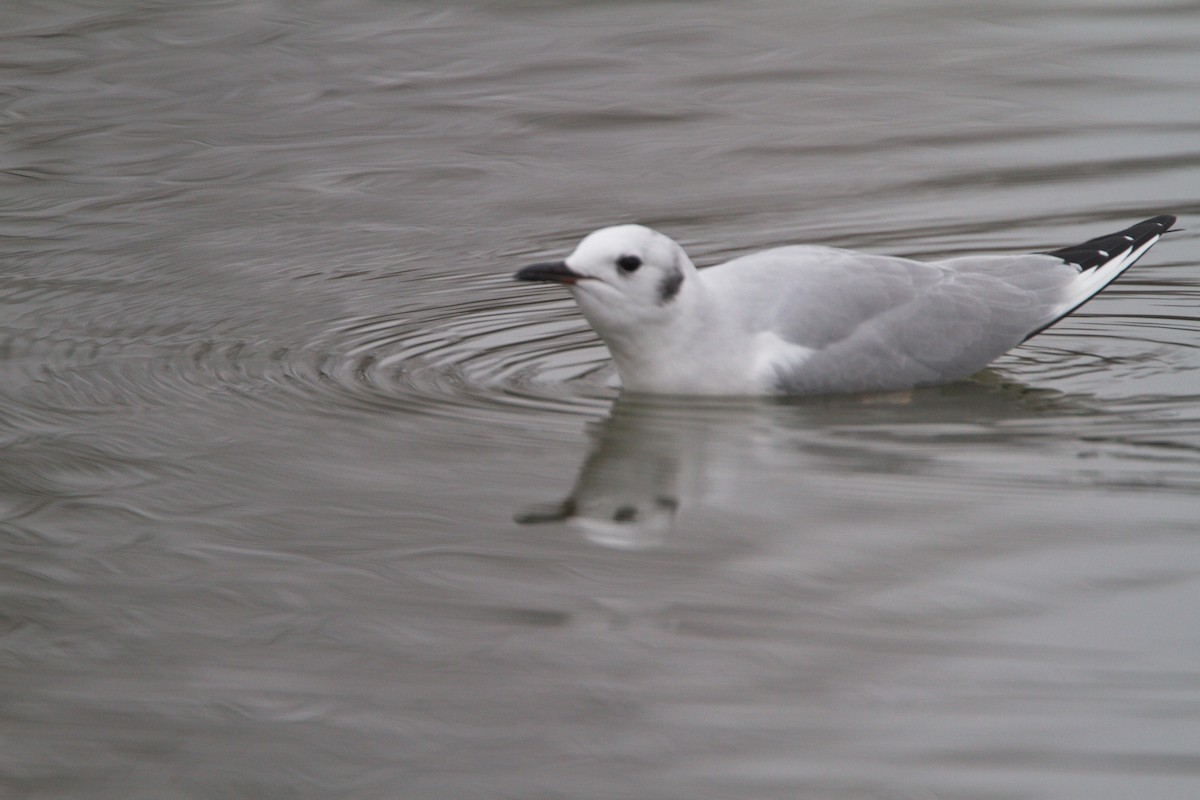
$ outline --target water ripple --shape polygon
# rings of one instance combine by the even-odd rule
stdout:
[[[21,326],[21,314],[0,338],[0,350],[8,357],[6,395],[21,399],[9,408],[46,419],[55,415],[124,407],[147,407],[232,393],[268,403],[326,396],[333,405],[449,415],[517,408],[590,415],[604,408],[615,393],[607,352],[565,299],[531,301],[500,298],[413,309],[404,309],[337,319],[310,340],[287,344],[221,334],[228,324],[177,321],[169,325],[123,326],[119,307],[99,308],[102,315],[71,331]],[[35,307],[43,316],[50,305],[60,304],[59,314],[96,310],[96,297],[108,287],[47,285],[25,290],[25,281],[7,285],[6,304]]]
[[[564,299],[546,303],[510,302],[470,303],[445,308],[419,326],[405,313],[386,313],[343,320],[331,334],[337,355],[325,359],[327,374],[335,387],[352,397],[387,403],[410,402],[428,412],[447,411],[455,413],[463,407],[513,406],[589,414],[603,408],[614,394],[607,352]]]

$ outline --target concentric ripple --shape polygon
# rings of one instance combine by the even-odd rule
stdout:
[[[244,320],[213,318],[212,309],[198,309],[194,321],[129,326],[126,319],[135,303],[111,304],[105,292],[76,286],[72,290],[92,295],[75,303],[92,316],[63,323],[53,330],[9,326],[0,343],[7,356],[9,415],[37,407],[39,418],[118,407],[134,409],[234,395],[259,403],[293,403],[326,395],[331,408],[354,407],[461,416],[467,410],[531,409],[589,415],[603,409],[615,394],[608,353],[565,297],[546,300],[515,297],[500,290],[477,292],[467,302],[401,304],[398,310],[334,320],[319,327],[301,321],[298,331],[287,318],[250,325]],[[143,297],[138,313],[153,319],[153,299]],[[25,299],[44,308],[44,296]]]
[[[429,309],[417,316],[400,312],[344,319],[332,332],[331,352],[320,364],[322,378],[353,399],[384,404],[407,403],[431,413],[460,411],[464,406],[489,407],[511,406],[590,414],[605,407],[614,395],[613,373],[606,350],[566,300],[538,301],[488,299]]]

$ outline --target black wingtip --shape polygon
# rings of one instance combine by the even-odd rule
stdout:
[[[1149,241],[1169,232],[1176,219],[1174,215],[1163,214],[1147,219],[1120,231],[1094,238],[1079,244],[1044,253],[1060,258],[1069,263],[1079,266],[1081,270],[1088,270],[1109,262],[1115,256],[1141,247]]]
[[[1159,229],[1159,233],[1164,233],[1171,232],[1171,227],[1177,220],[1177,216],[1166,214],[1153,217],[1131,226],[1130,230],[1147,226],[1157,226]]]

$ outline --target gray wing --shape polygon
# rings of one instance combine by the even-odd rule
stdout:
[[[968,377],[1051,321],[1080,270],[1050,255],[976,256],[931,263],[817,247],[788,247],[750,256],[716,268],[715,284],[725,284],[732,291],[762,293],[760,301],[738,304],[755,310],[744,323],[814,351],[807,358],[777,368],[780,388],[792,394],[881,390],[942,383]]]

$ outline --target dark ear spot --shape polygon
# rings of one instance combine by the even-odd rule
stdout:
[[[679,291],[684,280],[684,275],[681,269],[676,268],[667,274],[661,281],[658,288],[659,292],[659,305],[665,304],[673,299]]]
[[[675,513],[679,506],[679,501],[673,497],[664,495],[660,495],[655,498],[655,504],[659,507]]]

